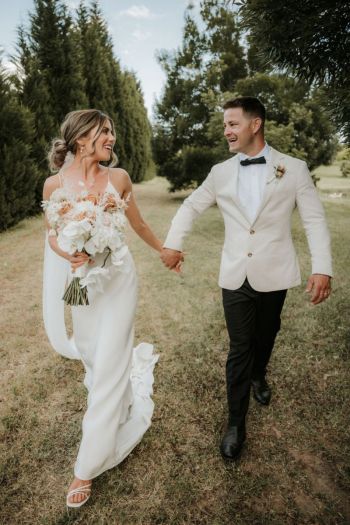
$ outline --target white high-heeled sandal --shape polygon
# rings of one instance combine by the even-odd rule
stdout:
[[[81,486],[68,492],[66,500],[66,506],[72,508],[76,508],[80,507],[86,503],[90,497],[91,493],[91,487],[92,483],[89,483],[91,484]],[[82,494],[86,497],[79,502],[71,502],[70,503],[69,498],[76,494]]]

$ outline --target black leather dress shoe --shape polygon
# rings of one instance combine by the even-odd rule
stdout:
[[[265,406],[269,404],[271,397],[271,390],[265,378],[263,377],[264,378],[255,379],[251,381],[251,382],[253,389],[253,393],[254,397],[260,404],[265,405]]]
[[[224,459],[229,460],[233,460],[237,459],[242,449],[242,447],[246,437],[245,428],[241,429],[237,426],[228,426],[227,430],[221,442],[220,449],[221,454]]]

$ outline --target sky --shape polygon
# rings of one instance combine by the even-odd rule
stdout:
[[[165,80],[165,76],[156,59],[155,55],[157,50],[164,49],[170,50],[176,48],[181,44],[184,21],[184,13],[189,0],[146,0],[142,1],[122,0],[100,0],[99,3],[113,40],[115,54],[122,66],[135,71],[137,76],[141,83],[149,116],[152,117],[152,107],[156,97],[160,97]],[[28,23],[28,12],[33,10],[33,0],[10,0],[3,11],[0,21],[0,46],[3,51],[3,64],[8,65],[10,55],[14,53],[16,40],[16,30],[19,25]],[[79,0],[64,0],[68,7],[73,9],[79,4]],[[199,0],[191,0],[195,5],[199,6]]]

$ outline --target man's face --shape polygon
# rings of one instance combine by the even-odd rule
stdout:
[[[255,140],[257,132],[261,126],[261,119],[249,116],[249,115],[243,112],[242,108],[229,108],[224,111],[224,135],[227,140],[230,152],[235,153],[240,152],[244,153],[249,152]]]

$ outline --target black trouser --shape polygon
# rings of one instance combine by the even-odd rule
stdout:
[[[280,316],[286,295],[287,290],[281,290],[270,292],[259,292],[254,290],[246,279],[242,286],[236,290],[223,289],[223,303],[227,327],[230,340],[230,349],[227,360],[226,367],[227,394],[229,413],[229,424],[240,426],[244,424],[249,403],[251,379],[264,377],[271,354],[276,336],[280,328]]]

